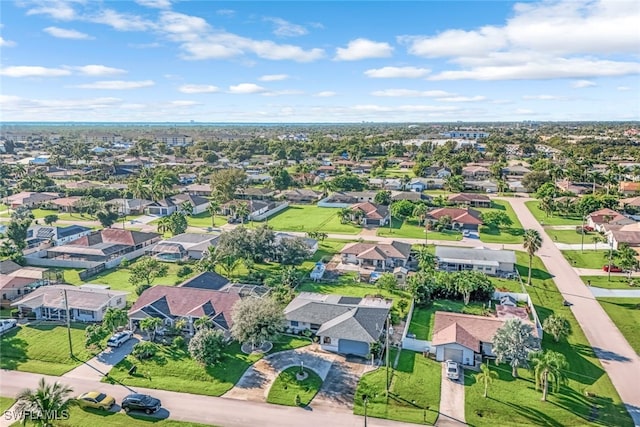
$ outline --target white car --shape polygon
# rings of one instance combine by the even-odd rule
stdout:
[[[111,337],[109,338],[107,342],[107,346],[112,347],[118,348],[119,347],[126,342],[133,336],[133,332],[131,331],[123,331],[115,334]]]
[[[3,319],[1,320],[0,321],[0,333],[3,333],[17,326],[17,320],[15,319]]]
[[[470,231],[468,229],[464,229],[462,233],[463,235],[463,237],[469,237],[470,235]]]
[[[460,375],[460,372],[458,363],[451,360],[448,360],[444,363],[446,363],[446,372],[447,378],[454,380],[458,380]]]

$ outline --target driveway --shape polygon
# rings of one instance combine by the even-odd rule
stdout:
[[[462,426],[466,425],[465,418],[465,400],[464,377],[464,368],[460,365],[460,379],[454,381],[447,378],[446,363],[442,363],[441,388],[439,415],[435,426]]]
[[[324,380],[322,387],[316,396],[313,401],[314,407],[330,407],[334,408],[339,407],[352,410],[355,394],[359,380],[363,374],[376,368],[376,366],[372,366],[370,361],[364,360],[366,359],[336,356],[326,378]]]
[[[78,378],[99,381],[118,363],[131,353],[134,345],[140,341],[140,336],[135,335],[119,348],[113,348],[109,347],[93,358],[85,362],[81,365],[64,374],[62,378]]]
[[[588,287],[594,297],[598,298],[603,297],[628,298],[640,298],[640,289],[610,289],[594,287]]]

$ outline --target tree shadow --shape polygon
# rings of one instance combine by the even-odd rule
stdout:
[[[28,358],[26,350],[28,347],[28,341],[16,336],[20,328],[15,328],[2,335],[0,342],[0,368],[4,369],[15,370],[22,363],[27,362]]]

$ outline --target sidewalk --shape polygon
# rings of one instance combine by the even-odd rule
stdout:
[[[603,297],[626,298],[640,298],[640,289],[610,289],[594,287],[588,287],[594,297],[598,298]]]

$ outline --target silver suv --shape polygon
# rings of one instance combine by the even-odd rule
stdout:
[[[133,332],[131,331],[123,331],[115,334],[109,338],[107,342],[107,346],[112,347],[118,348],[119,347],[127,341],[133,336]]]

